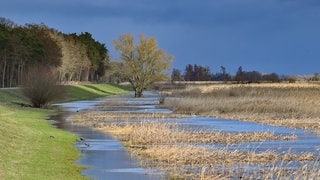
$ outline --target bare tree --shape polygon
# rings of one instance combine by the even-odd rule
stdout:
[[[142,35],[140,36],[139,40],[139,44],[135,44],[133,36],[129,34],[125,34],[120,36],[119,40],[114,41],[115,48],[121,52],[121,58],[124,62],[125,66],[125,71],[124,71],[127,75],[128,79],[132,86],[135,92],[135,97],[140,97],[143,95],[143,91],[150,85],[155,82],[163,80],[168,75],[167,71],[170,67],[173,57],[158,47],[156,38],[148,38]]]

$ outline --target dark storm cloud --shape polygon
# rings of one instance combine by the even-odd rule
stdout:
[[[296,13],[296,8],[298,7],[319,4],[317,0],[267,0],[263,1],[255,0],[208,0],[204,1],[188,0],[161,0],[157,1],[147,0],[95,0],[91,1],[85,0],[56,0],[52,1],[34,0],[24,1],[26,0],[11,0],[13,1],[3,2],[0,8],[1,11],[11,13],[25,13],[54,15],[58,17],[65,16],[72,18],[123,18],[130,19],[138,23],[179,23],[193,26],[198,25],[203,26],[207,26],[219,24],[229,24],[245,22],[249,23],[267,18],[280,17],[284,15],[283,12]]]
[[[255,69],[267,72],[290,72],[301,67],[306,67],[301,71],[316,72],[316,66],[310,65],[320,58],[318,47],[320,27],[320,0],[314,0],[180,0],[47,0],[0,0],[0,15],[8,18],[19,23],[33,22],[38,23],[43,22],[51,27],[67,32],[77,32],[88,31],[92,33],[101,41],[107,42],[108,47],[112,46],[111,42],[121,33],[130,32],[134,34],[143,33],[157,37],[162,47],[170,52],[176,57],[175,66],[181,69],[188,63],[197,63],[207,65],[216,68],[223,65],[230,69],[236,70],[237,66],[241,65],[249,70]]]

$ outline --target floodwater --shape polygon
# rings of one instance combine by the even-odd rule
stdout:
[[[144,98],[135,99],[133,93],[125,96],[118,96],[90,101],[82,101],[58,104],[67,110],[50,119],[58,119],[56,126],[59,128],[64,129],[76,134],[84,139],[77,144],[77,148],[82,152],[83,156],[77,163],[88,167],[82,174],[94,179],[166,179],[163,173],[138,167],[136,160],[131,158],[119,141],[115,140],[109,135],[93,130],[89,128],[76,126],[65,120],[68,116],[78,112],[89,111],[118,112],[145,113],[172,113],[167,109],[157,108],[160,98],[158,94],[149,91],[144,93]],[[191,116],[187,118],[175,119],[168,119],[163,121],[168,122],[172,122],[187,130],[215,131],[240,133],[251,132],[270,132],[279,135],[293,135],[297,136],[297,140],[285,141],[274,141],[258,142],[242,143],[231,145],[213,144],[208,147],[221,148],[229,150],[237,150],[255,152],[262,152],[269,151],[286,154],[286,153],[297,154],[310,153],[316,156],[320,156],[320,137],[315,135],[308,131],[304,130],[272,126],[255,123],[232,120],[227,120],[195,116]],[[112,105],[112,102],[123,102],[119,104]]]
[[[177,124],[182,128],[186,130],[215,131],[221,132],[240,133],[268,132],[283,136],[296,136],[298,140],[283,141],[283,140],[260,142],[238,143],[239,144],[229,145],[215,144],[210,146],[231,150],[237,150],[260,152],[270,151],[282,154],[290,153],[295,154],[311,153],[316,156],[320,156],[320,136],[315,135],[310,131],[299,129],[294,129],[283,127],[273,126],[257,123],[248,122],[233,120],[218,119],[209,117],[191,116],[187,118],[173,119],[166,119],[161,122],[171,123],[170,122]],[[124,112],[139,113],[143,112],[164,113],[171,113],[171,111],[166,109],[157,108],[159,101],[159,95],[150,91],[145,93],[145,97],[137,99],[132,96],[120,97],[115,97],[106,99],[105,102],[111,101],[126,102],[125,105],[116,105],[116,108],[110,110],[110,109],[98,105],[95,107],[95,111],[102,111],[106,113],[111,112]]]
[[[179,121],[186,129],[196,129],[208,131],[230,132],[233,133],[268,132],[273,133],[276,135],[289,136],[293,135],[297,137],[297,140],[284,141],[282,140],[273,141],[241,143],[230,145],[222,145],[220,144],[212,145],[212,147],[217,147],[229,150],[240,150],[260,153],[261,152],[270,151],[275,152],[281,154],[286,154],[290,152],[292,154],[296,154],[311,153],[316,156],[320,156],[320,137],[308,131],[299,129],[293,129],[282,127],[272,126],[256,123],[247,122],[234,120],[228,120],[218,119],[203,117],[192,117],[190,118],[186,118]]]
[[[93,110],[94,106],[104,99],[98,99],[91,101],[81,101],[69,103],[56,104],[57,106],[61,106],[64,110],[57,114],[50,117],[50,119],[56,127],[76,134],[79,138],[79,142],[76,143],[76,146],[83,156],[76,162],[79,164],[88,167],[81,174],[93,179],[122,179],[139,180],[164,179],[164,174],[150,169],[140,168],[136,159],[132,158],[126,151],[119,141],[109,135],[92,129],[87,127],[78,126],[71,123],[66,119],[79,112]]]

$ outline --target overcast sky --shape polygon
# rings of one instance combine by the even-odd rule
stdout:
[[[99,41],[106,44],[111,53],[113,60],[118,58],[112,45],[112,41],[118,38],[120,34],[129,33],[136,35],[143,34],[156,37],[160,47],[175,57],[173,68],[177,68],[183,71],[187,64],[197,64],[210,67],[213,72],[218,72],[221,66],[226,67],[228,72],[234,74],[238,67],[242,66],[245,71],[255,70],[266,73],[293,74],[312,74],[320,71],[320,0],[0,0],[0,17],[5,17],[19,24],[32,23],[42,23],[66,33],[81,32],[90,32]]]

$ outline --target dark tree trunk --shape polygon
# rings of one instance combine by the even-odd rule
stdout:
[[[2,74],[2,88],[6,87],[5,86],[6,71],[7,66],[6,68],[7,64],[6,57],[4,59],[3,71]]]
[[[14,73],[14,64],[12,64],[11,70],[9,78],[9,87],[12,87],[13,83]]]
[[[141,90],[136,89],[135,92],[135,97],[137,97],[138,98],[143,96],[143,91]]]

